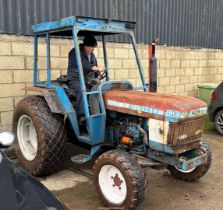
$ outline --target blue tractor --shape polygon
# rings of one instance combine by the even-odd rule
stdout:
[[[81,17],[70,17],[62,19],[33,25],[34,39],[34,64],[33,87],[27,87],[27,91],[35,91],[37,94],[26,97],[19,102],[14,110],[13,121],[13,130],[16,135],[15,147],[19,161],[23,167],[34,175],[44,175],[52,173],[63,158],[64,152],[68,138],[71,143],[81,145],[89,150],[89,154],[79,154],[72,157],[72,161],[80,164],[90,161],[94,162],[93,171],[95,184],[101,199],[107,206],[119,208],[133,209],[140,205],[144,200],[147,183],[145,177],[145,167],[166,166],[175,178],[187,181],[194,181],[205,175],[211,164],[211,152],[209,146],[202,138],[203,123],[206,113],[206,104],[195,98],[157,93],[148,91],[139,57],[133,32],[135,23],[131,22]],[[62,76],[55,80],[51,80],[50,43],[50,37],[68,37],[72,38],[76,54],[76,58],[79,75],[85,119],[84,124],[80,124],[75,108],[76,96],[66,83],[66,76]],[[129,80],[117,81],[109,80],[109,64],[106,49],[106,38],[120,34],[128,37],[131,42],[142,84],[140,87],[136,87]],[[84,77],[79,47],[80,39],[88,33],[90,33],[102,41],[106,74],[93,79]],[[38,44],[40,36],[46,39],[46,81],[40,81],[38,62]],[[100,112],[96,114],[91,114],[89,100],[90,95],[95,95],[99,101]],[[91,92],[86,86],[86,81],[98,84],[98,88]]]

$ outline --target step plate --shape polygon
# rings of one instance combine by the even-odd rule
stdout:
[[[84,154],[79,154],[77,155],[76,155],[72,157],[71,156],[71,161],[75,163],[82,164],[87,162],[91,160],[91,156]]]

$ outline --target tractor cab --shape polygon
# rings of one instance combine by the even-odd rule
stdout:
[[[67,114],[75,133],[79,140],[89,144],[95,145],[104,141],[106,118],[106,112],[102,96],[102,91],[119,87],[128,87],[126,88],[136,89],[130,81],[110,81],[109,76],[109,62],[107,57],[106,44],[106,37],[111,37],[112,35],[125,34],[131,41],[135,55],[142,84],[142,86],[137,88],[147,92],[147,88],[142,68],[136,47],[136,43],[133,31],[135,24],[134,22],[116,21],[114,20],[98,19],[82,17],[70,17],[60,20],[52,21],[45,23],[41,23],[33,25],[34,39],[34,79],[33,83],[34,87],[43,88],[43,91],[49,90],[54,91],[61,102],[60,107],[56,108],[55,104],[49,103],[50,105],[51,111],[55,112],[59,110],[64,110]],[[74,109],[75,101],[70,100],[69,97],[75,98],[75,96],[66,84],[66,76],[62,76],[56,80],[51,80],[51,66],[50,43],[50,37],[58,37],[71,38],[73,42],[73,46],[75,49],[76,59],[79,75],[80,84],[82,92],[82,99],[83,103],[87,129],[88,134],[86,136],[86,128],[83,136],[78,123],[78,117]],[[104,64],[106,68],[106,75],[99,75],[98,82],[105,77],[105,80],[96,91],[88,91],[86,84],[86,80],[83,73],[83,69],[80,54],[79,44],[81,43],[80,39],[89,33],[95,36],[97,39],[102,41],[104,60]],[[46,81],[40,81],[38,75],[38,37],[46,37]],[[98,96],[100,107],[100,112],[95,115],[91,115],[88,97],[93,94]],[[47,101],[54,101],[52,94],[44,93],[44,96]]]

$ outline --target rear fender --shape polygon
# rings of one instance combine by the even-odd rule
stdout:
[[[57,94],[50,89],[46,88],[38,87],[27,87],[23,89],[27,92],[30,91],[38,93],[36,94],[42,96],[43,96],[47,103],[52,113],[64,114],[66,113],[64,107],[63,107]]]
[[[64,116],[65,112],[64,107],[61,105],[60,100],[56,93],[44,93],[42,94],[46,101],[52,113],[54,113],[63,114]]]

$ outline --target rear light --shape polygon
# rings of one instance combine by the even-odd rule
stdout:
[[[214,100],[218,99],[217,98],[217,95],[215,91],[213,91],[211,95],[211,99]]]

